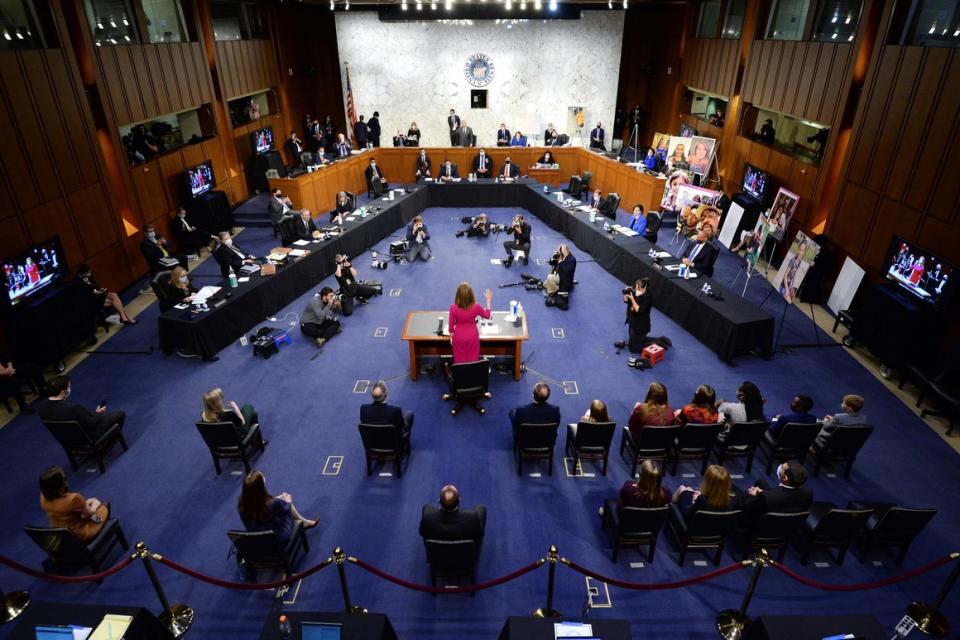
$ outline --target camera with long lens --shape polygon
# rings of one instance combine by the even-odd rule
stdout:
[[[524,282],[524,288],[527,290],[542,290],[544,286],[543,280],[540,279],[530,274],[522,273],[521,277]]]
[[[499,233],[504,231],[507,229],[507,225],[502,223],[495,223],[490,225],[490,231],[494,233]]]
[[[630,287],[624,287],[622,290],[622,295],[626,295],[631,294],[635,295],[635,291]]]

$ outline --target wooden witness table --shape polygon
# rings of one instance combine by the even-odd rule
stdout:
[[[452,355],[449,332],[447,311],[410,311],[407,316],[401,339],[408,342],[410,359],[410,378],[416,381],[418,369],[417,363],[419,357]],[[514,358],[514,378],[519,382],[521,375],[522,353],[522,343],[528,339],[528,331],[525,313],[522,317],[519,325],[507,321],[508,312],[492,311],[491,318],[494,326],[499,328],[499,333],[485,333],[481,326],[480,341],[480,355],[507,356]],[[441,318],[443,323],[443,335],[436,334]]]

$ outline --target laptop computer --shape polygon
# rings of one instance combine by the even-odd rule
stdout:
[[[341,625],[337,623],[313,622],[305,622],[300,622],[300,636],[302,640],[341,640]]]
[[[35,640],[73,640],[74,636],[73,631],[70,627],[58,626],[35,626]]]

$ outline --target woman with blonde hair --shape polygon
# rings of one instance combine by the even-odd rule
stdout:
[[[491,316],[491,307],[493,294],[491,289],[485,290],[484,295],[486,306],[483,307],[476,302],[473,290],[467,282],[461,282],[456,290],[455,301],[450,307],[448,315],[448,324],[454,364],[473,362],[480,360],[480,347],[479,332],[476,322],[477,316],[488,320]]]
[[[732,481],[730,475],[725,468],[719,465],[711,465],[707,469],[698,490],[684,485],[679,486],[673,500],[682,513],[685,520],[689,520],[692,515],[698,511],[730,511],[742,508],[742,499],[738,496],[731,495]]]
[[[306,530],[317,526],[318,520],[305,519],[298,511],[292,502],[292,496],[286,492],[274,497],[266,491],[264,474],[254,469],[245,477],[238,504],[238,512],[247,531],[262,531],[271,530],[276,534],[281,548],[285,548],[293,535],[295,524],[302,524]]]
[[[194,297],[198,290],[191,286],[187,272],[182,266],[177,266],[171,272],[169,283],[169,290],[171,294],[171,299],[178,300],[177,304],[189,303],[193,301]]]
[[[229,422],[233,424],[239,437],[243,439],[254,425],[259,425],[259,418],[252,405],[248,403],[240,407],[233,401],[225,403],[222,388],[215,388],[203,393],[201,421],[206,423]],[[267,441],[263,440],[262,432],[257,432],[262,445],[266,445]]]

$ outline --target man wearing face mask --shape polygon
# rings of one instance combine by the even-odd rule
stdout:
[[[143,227],[144,237],[141,243],[140,248],[150,270],[151,274],[170,269],[178,265],[186,269],[188,265],[187,257],[182,254],[172,254],[168,249],[168,242],[157,233],[153,226],[148,224]]]
[[[225,231],[219,234],[220,244],[214,252],[214,257],[221,266],[221,270],[225,274],[231,267],[237,274],[243,265],[250,265],[255,264],[255,256],[246,253],[234,243],[230,233]]]
[[[747,490],[748,497],[744,505],[744,511],[741,517],[742,524],[748,526],[768,512],[786,513],[798,513],[808,510],[813,500],[813,491],[803,486],[807,478],[807,472],[803,465],[796,460],[790,460],[781,464],[777,469],[778,485],[772,488],[763,478]]]
[[[493,174],[493,167],[490,158],[486,156],[485,149],[481,148],[478,154],[474,158],[472,164],[473,171],[478,178],[490,178]]]
[[[416,162],[416,171],[415,175],[417,179],[423,178],[432,177],[431,171],[432,165],[431,159],[427,154],[425,149],[421,149]]]
[[[112,426],[118,424],[122,426],[125,419],[125,412],[119,411],[107,412],[106,406],[103,402],[92,412],[81,406],[68,401],[71,390],[70,379],[65,375],[59,375],[50,379],[47,383],[47,398],[39,400],[34,404],[41,421],[61,421],[72,420],[78,422],[82,430],[92,439],[96,439]]]
[[[187,211],[183,206],[177,209],[176,219],[174,222],[174,234],[177,238],[179,242],[179,246],[187,252],[189,257],[193,258],[198,257],[199,250],[209,244],[211,240],[216,238],[212,234],[192,225],[187,218]]]
[[[372,192],[375,194],[382,193],[389,189],[388,182],[377,165],[375,158],[371,158],[369,162],[369,166],[365,169],[365,173],[368,187],[368,191]],[[375,186],[379,183],[379,189]]]

